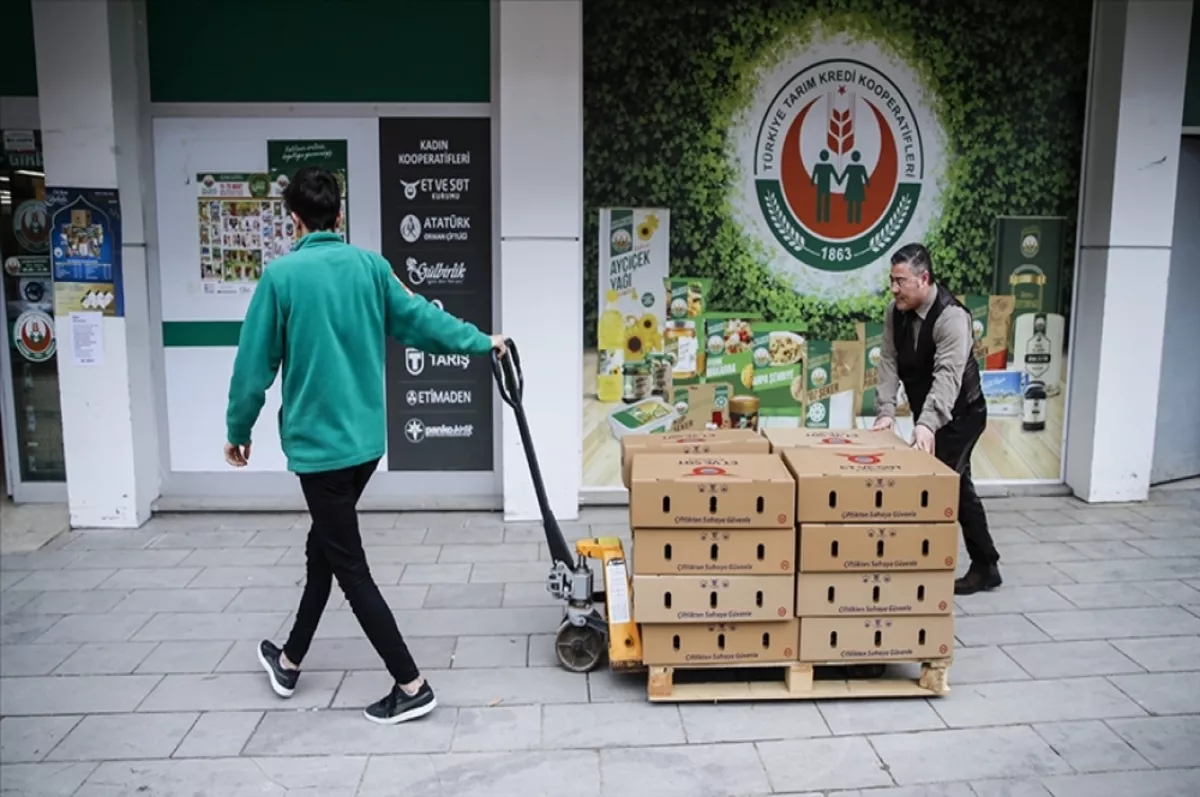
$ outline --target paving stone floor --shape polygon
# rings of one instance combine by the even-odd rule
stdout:
[[[443,706],[423,721],[389,729],[365,722],[359,710],[389,687],[388,678],[336,588],[294,698],[285,702],[272,694],[255,658],[255,643],[264,636],[283,641],[302,587],[306,517],[295,515],[191,515],[156,518],[140,531],[66,531],[35,552],[0,556],[0,794],[27,797],[308,795],[312,797],[529,795],[726,797],[775,794],[883,797],[1181,797],[1200,794],[1200,489],[1156,491],[1148,504],[1097,507],[1062,498],[1005,498],[988,502],[1007,582],[998,592],[959,600],[952,693],[940,699],[677,706],[645,702],[645,677],[571,674],[557,667],[550,642],[561,613],[543,587],[548,558],[541,529],[480,514],[369,514],[361,519],[374,571]],[[594,509],[565,529],[572,536],[627,533],[622,509]]]

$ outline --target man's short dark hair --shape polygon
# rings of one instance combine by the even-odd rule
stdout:
[[[304,167],[295,172],[283,193],[283,198],[289,210],[297,215],[306,228],[311,232],[334,230],[341,207],[341,199],[339,183],[334,175],[327,170],[316,167]]]
[[[928,273],[930,283],[934,282],[934,270],[930,254],[926,247],[919,243],[910,243],[897,250],[892,256],[891,265],[905,264],[918,276],[922,273]]]

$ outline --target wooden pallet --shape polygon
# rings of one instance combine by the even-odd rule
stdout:
[[[743,667],[693,667],[649,666],[648,693],[650,702],[712,702],[766,700],[815,700],[861,698],[935,697],[949,693],[948,678],[950,659],[920,663],[920,676],[915,679],[886,672],[879,678],[838,678],[836,669],[844,669],[844,665],[827,665],[796,662],[784,665],[751,665]],[[827,667],[835,677],[815,677],[828,675]]]

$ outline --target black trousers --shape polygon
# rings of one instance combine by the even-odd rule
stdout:
[[[307,653],[331,592],[332,580],[336,578],[364,632],[397,683],[405,684],[419,678],[419,671],[401,635],[393,615],[372,578],[362,544],[356,506],[378,463],[378,459],[360,465],[334,471],[301,475],[300,480],[312,520],[306,546],[307,569],[305,586],[293,628],[283,649],[288,659],[298,667]]]
[[[935,457],[960,474],[959,509],[959,519],[965,544],[972,568],[981,568],[997,563],[1000,558],[990,534],[986,512],[974,486],[971,471],[971,457],[976,444],[986,428],[987,418],[986,408],[969,410],[966,414],[955,418],[935,434]]]

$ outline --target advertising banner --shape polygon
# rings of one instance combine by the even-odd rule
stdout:
[[[110,316],[124,316],[121,263],[121,219],[119,195],[116,189],[49,188],[46,192],[46,211],[50,218],[50,247],[51,265],[55,287],[55,315],[62,318],[73,312],[97,312]]]
[[[657,433],[683,424],[861,428],[874,423],[884,351],[883,322],[891,300],[891,256],[906,243],[923,243],[932,255],[934,279],[958,298],[970,314],[989,407],[989,425],[974,452],[972,468],[979,482],[1061,479],[1067,360],[1065,349],[1089,58],[1090,0],[1023,6],[1021,15],[986,0],[914,6],[901,0],[791,0],[775,3],[740,0],[678,8],[612,0],[584,10],[585,244],[585,283],[584,488],[621,488],[618,436]],[[647,211],[613,209],[614,202],[671,214],[667,273],[638,292],[640,328],[628,333],[629,312],[611,307],[613,244],[637,247]],[[630,344],[668,355],[682,351],[666,370],[630,361]],[[713,402],[672,401],[680,387],[713,386]],[[914,421],[902,389],[896,397],[898,432],[911,436]],[[985,37],[962,36],[961,20],[968,18]],[[647,35],[655,39],[655,57],[647,62],[641,45]],[[643,406],[658,397],[668,413]],[[677,65],[688,64],[685,88]]]
[[[390,261],[399,279],[411,290],[488,333],[492,328],[491,120],[484,118],[381,118],[379,127],[382,231],[382,254]],[[491,368],[488,358],[432,354],[389,341],[387,368],[388,431],[389,438],[388,469],[395,471],[489,471],[493,469],[493,388]]]

